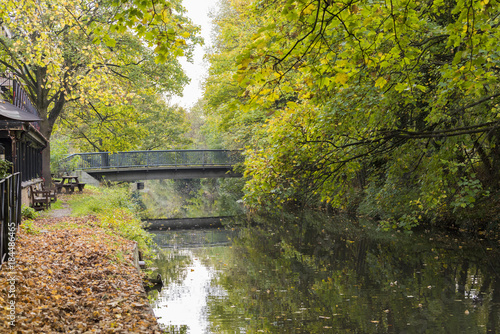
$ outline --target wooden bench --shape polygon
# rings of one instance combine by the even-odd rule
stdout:
[[[49,188],[46,188],[42,183],[41,186],[43,191],[48,191],[49,193],[50,198],[50,202],[53,203],[57,201],[57,188],[53,187]]]
[[[28,193],[30,200],[30,206],[37,211],[44,210],[50,208],[51,200],[51,191],[49,190],[38,189],[38,187],[34,185],[30,185],[29,194]]]

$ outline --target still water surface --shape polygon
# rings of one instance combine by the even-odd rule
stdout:
[[[498,242],[456,235],[425,232],[408,235],[401,233],[379,233],[373,230],[355,229],[350,225],[337,224],[334,229],[325,230],[322,224],[307,223],[269,228],[243,228],[238,231],[220,230],[156,232],[155,236],[157,244],[163,246],[155,265],[164,278],[164,287],[159,291],[151,291],[154,312],[168,333],[500,333],[500,254]]]

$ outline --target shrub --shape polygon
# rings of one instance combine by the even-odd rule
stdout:
[[[10,161],[4,160],[0,160],[0,179],[4,178],[11,174],[12,167],[13,165]]]
[[[21,227],[27,234],[31,234],[35,235],[40,233],[40,232],[35,225],[34,226],[33,220],[27,219],[29,220],[24,220],[21,225]]]
[[[24,205],[22,205],[21,210],[21,216],[23,220],[29,219],[31,220],[37,218],[39,214],[36,210],[31,207]]]

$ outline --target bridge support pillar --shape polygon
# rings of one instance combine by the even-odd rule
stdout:
[[[100,181],[84,171],[79,170],[74,172],[71,174],[78,176],[79,181],[83,183],[89,184],[94,186],[98,186],[100,185]]]

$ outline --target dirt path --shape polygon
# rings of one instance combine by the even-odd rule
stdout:
[[[44,216],[52,218],[68,217],[71,216],[71,212],[72,212],[70,207],[66,202],[62,202],[63,208],[61,209],[55,209],[51,210],[44,214]]]

